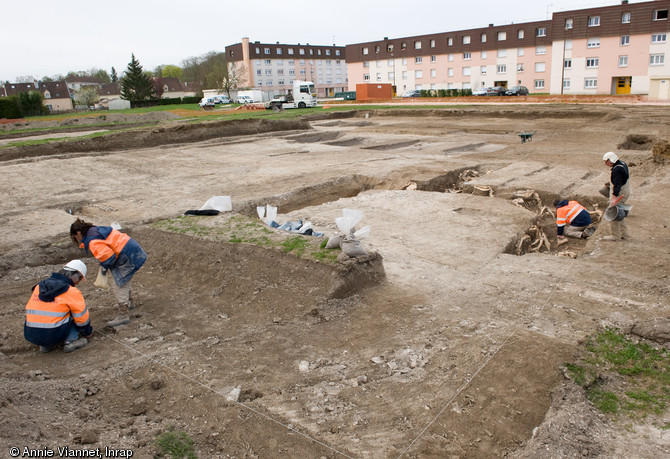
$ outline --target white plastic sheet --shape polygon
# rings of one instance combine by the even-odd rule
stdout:
[[[230,196],[213,196],[202,206],[200,210],[217,210],[221,212],[230,211],[232,210],[232,204]]]

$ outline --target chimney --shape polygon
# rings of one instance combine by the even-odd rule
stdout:
[[[629,3],[628,0],[621,0],[621,4],[623,5],[627,5]]]

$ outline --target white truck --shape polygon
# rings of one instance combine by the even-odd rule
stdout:
[[[263,102],[263,91],[258,89],[250,89],[248,90],[241,90],[237,92],[237,99],[238,103],[254,103]]]
[[[316,90],[313,82],[296,80],[293,84],[293,90],[288,93],[289,94],[276,96],[265,104],[266,109],[281,110],[295,108],[300,108],[315,107],[317,104]]]

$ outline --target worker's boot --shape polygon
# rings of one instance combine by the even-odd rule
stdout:
[[[80,348],[81,348],[87,345],[88,341],[86,338],[80,338],[78,339],[70,342],[66,342],[63,349],[64,352],[68,353]]]
[[[55,349],[55,346],[39,346],[39,352],[42,353],[48,353]]]
[[[129,313],[130,305],[127,303],[119,303],[118,308],[118,315],[114,320],[109,321],[107,325],[111,327],[115,327],[126,324],[130,322],[130,318]]]

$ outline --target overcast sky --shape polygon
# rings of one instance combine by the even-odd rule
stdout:
[[[30,0],[4,2],[1,9],[0,46],[0,82],[14,82],[21,76],[44,77],[97,68],[109,71],[114,67],[119,75],[126,69],[133,53],[147,71],[164,64],[180,65],[184,59],[202,55],[210,51],[222,52],[227,45],[238,43],[245,37],[265,43],[328,45],[343,45],[392,38],[485,27],[490,23],[497,25],[537,21],[549,19],[552,12],[618,5],[621,0],[468,0],[417,0],[413,1],[343,0],[322,1],[284,0],[253,0],[239,1],[217,0],[117,0],[105,2],[86,0]]]

